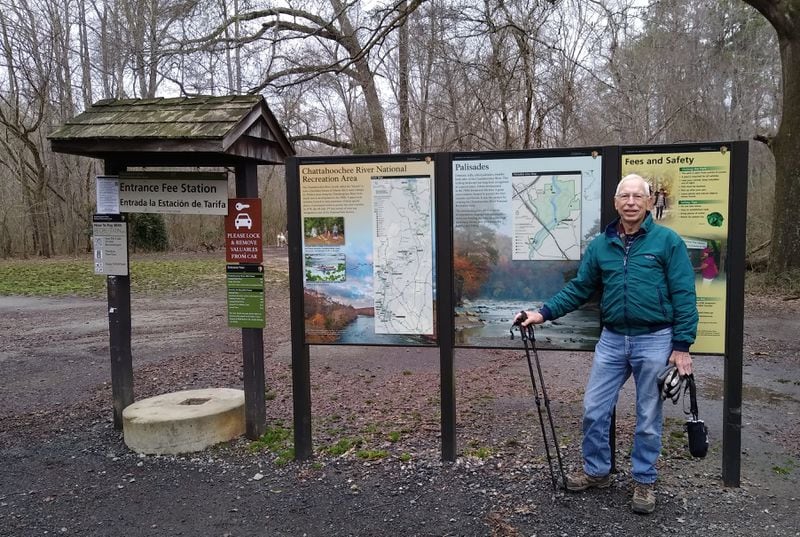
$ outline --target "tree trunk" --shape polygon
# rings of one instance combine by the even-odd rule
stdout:
[[[435,9],[428,18],[429,24],[429,30],[426,39],[427,46],[424,47],[425,53],[423,57],[424,61],[421,67],[423,75],[420,80],[421,90],[420,104],[417,115],[417,120],[419,127],[419,144],[420,150],[425,151],[430,148],[428,121],[431,111],[430,107],[431,99],[431,89],[433,82],[432,75],[434,71],[434,65],[437,60],[435,44],[440,37],[438,18]]]
[[[797,207],[800,202],[800,162],[797,157],[800,153],[800,35],[795,35],[793,39],[780,39],[783,80],[783,109],[780,127],[771,147],[775,158],[776,168],[775,200],[772,233],[772,244],[769,271],[774,274],[779,274],[788,269],[800,269],[800,220],[797,216]],[[800,12],[796,14],[796,28],[800,29]],[[800,7],[800,2],[794,3]]]
[[[399,84],[398,92],[400,124],[400,152],[405,153],[411,152],[411,139],[409,109],[409,41],[408,19],[398,28],[398,50]],[[402,11],[407,9],[407,2],[404,0],[399,6]]]
[[[355,60],[354,66],[357,80],[362,89],[373,137],[370,152],[379,153],[389,153],[388,137],[385,128],[383,106],[375,82],[375,75],[368,62],[367,55],[362,55],[364,50],[359,42],[351,21],[346,12],[344,3],[340,0],[330,0],[341,28],[342,37],[339,42]]]
[[[797,217],[797,206],[800,201],[800,162],[797,157],[800,153],[800,0],[744,0],[758,10],[770,23],[776,31],[780,49],[783,83],[783,108],[779,130],[770,145],[776,164],[776,183],[769,272],[776,275],[781,274],[790,269],[800,269],[800,221]]]
[[[87,25],[85,0],[79,0],[78,7],[78,12],[79,22],[78,26],[80,46],[80,53],[79,58],[81,70],[81,85],[83,109],[87,108],[92,104],[93,100],[91,62],[91,57],[89,51],[89,42],[88,33],[89,29]]]

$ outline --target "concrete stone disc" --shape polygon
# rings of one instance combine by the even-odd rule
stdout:
[[[210,388],[169,393],[140,400],[125,408],[123,412],[124,443],[133,451],[146,454],[176,454],[200,451],[212,445],[229,440],[241,435],[245,432],[244,394],[242,390],[223,388]]]

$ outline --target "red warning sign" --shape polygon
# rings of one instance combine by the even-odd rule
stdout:
[[[228,200],[228,213],[225,219],[226,261],[230,263],[263,263],[262,221],[261,200],[257,198],[236,198]]]

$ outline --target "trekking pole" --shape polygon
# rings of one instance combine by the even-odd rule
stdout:
[[[519,319],[514,324],[519,326],[521,336],[524,346],[536,405],[550,473],[554,492],[558,487],[558,483],[553,466],[553,462],[542,411],[542,400],[539,395],[530,354],[533,353],[544,400],[544,404],[548,419],[557,460],[563,486],[565,486],[566,480],[563,464],[553,419],[545,386],[537,350],[535,344],[535,336],[533,324],[524,327],[520,324],[528,318],[523,310]],[[513,340],[513,325],[510,333]]]
[[[560,453],[560,449],[550,405],[550,400],[547,393],[539,358],[535,343],[534,330],[533,324],[528,326],[530,331],[529,336],[530,343],[537,369],[545,405],[557,458],[558,464],[563,486],[566,486],[566,478],[562,458]]]

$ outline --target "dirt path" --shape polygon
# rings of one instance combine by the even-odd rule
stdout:
[[[668,405],[657,512],[649,517],[634,516],[628,508],[630,479],[627,454],[632,426],[633,389],[627,385],[619,403],[617,458],[620,472],[612,490],[553,496],[522,351],[458,350],[456,356],[459,460],[453,464],[440,462],[438,356],[435,349],[368,347],[311,347],[315,459],[305,463],[277,464],[273,453],[251,453],[244,439],[188,457],[143,457],[130,453],[111,424],[110,379],[105,300],[0,298],[0,535],[245,535],[460,535],[464,536],[701,534],[708,535],[799,535],[798,477],[800,473],[800,381],[796,370],[800,359],[800,308],[793,302],[749,298],[746,312],[743,425],[742,488],[721,486],[722,393],[724,362],[721,357],[697,357],[701,415],[711,429],[712,449],[706,460],[686,459],[682,408]],[[241,333],[226,326],[223,291],[168,297],[133,297],[133,348],[136,397],[206,386],[241,388]],[[548,352],[541,355],[567,467],[578,464],[582,391],[591,357],[586,353]],[[269,425],[291,425],[291,383],[287,285],[278,282],[268,287],[265,343]],[[344,438],[367,450],[386,450],[387,457],[371,461],[357,457],[357,448],[338,456],[325,450]],[[286,271],[285,250],[270,249],[267,262]]]

